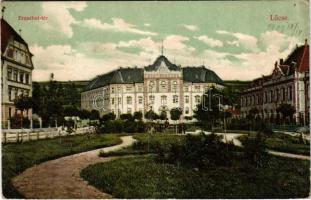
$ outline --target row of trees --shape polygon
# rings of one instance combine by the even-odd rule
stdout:
[[[38,114],[42,118],[43,126],[46,126],[54,124],[56,120],[61,123],[63,122],[65,116],[78,116],[83,119],[88,118],[94,119],[99,117],[99,113],[95,110],[91,112],[84,110],[80,110],[80,92],[76,86],[75,83],[71,82],[65,84],[52,80],[48,81],[50,82],[45,83],[41,83],[33,82],[33,113]]]
[[[277,113],[277,117],[278,123],[290,123],[293,121],[292,119],[295,112],[295,108],[292,105],[288,104],[281,104],[277,107],[276,111]],[[247,116],[245,117],[251,120],[254,120],[259,118],[261,112],[256,108],[251,108],[253,109],[250,109]],[[281,116],[279,115],[280,113],[281,115]]]

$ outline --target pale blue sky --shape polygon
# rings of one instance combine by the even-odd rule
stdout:
[[[183,66],[196,66],[204,64],[216,72],[223,79],[235,79],[248,80],[271,72],[275,60],[287,56],[297,44],[301,45],[309,35],[309,3],[304,0],[296,1],[282,1],[200,2],[8,2],[2,3],[6,6],[5,19],[17,30],[22,28],[22,35],[29,45],[34,56],[33,60],[35,65],[34,80],[47,80],[51,72],[55,73],[55,78],[59,80],[77,80],[88,79],[121,66],[135,66],[142,67],[153,62],[160,53],[161,39],[164,44],[164,54],[172,61]],[[28,21],[18,20],[18,16],[38,16],[48,16],[48,21]],[[270,15],[287,16],[288,20],[284,21],[270,21]]]

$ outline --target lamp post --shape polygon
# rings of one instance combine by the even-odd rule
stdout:
[[[212,94],[212,88],[209,88],[208,91],[208,96],[209,100],[208,102],[208,106],[207,110],[203,101],[203,111],[205,108],[205,111],[212,111],[211,105],[212,101],[211,103],[211,98],[214,97],[218,98],[218,108],[220,112],[221,110],[221,101],[222,99],[223,109],[223,124],[224,136],[226,144],[228,144],[226,132],[226,122],[225,118],[224,101],[224,95],[222,94]]]

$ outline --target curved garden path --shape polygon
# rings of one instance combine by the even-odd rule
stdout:
[[[125,147],[131,146],[135,140],[132,136],[121,137],[122,143],[118,145],[94,150],[76,154],[45,162],[27,169],[22,173],[12,179],[13,186],[26,198],[30,198],[34,199],[41,198],[51,198],[56,199],[60,198],[79,199],[111,198],[113,196],[102,192],[90,185],[80,177],[80,171],[89,165],[99,162],[105,162],[114,159],[113,157],[105,158],[99,157],[98,155],[100,151],[109,152],[118,150]]]

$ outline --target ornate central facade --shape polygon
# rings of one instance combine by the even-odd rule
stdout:
[[[212,86],[219,87],[223,87],[223,82],[216,73],[202,66],[194,67],[181,67],[170,62],[165,56],[160,55],[153,64],[142,68],[120,68],[109,73],[98,76],[90,81],[85,90],[81,95],[81,105],[82,109],[91,110],[97,109],[102,114],[113,112],[118,116],[125,113],[133,113],[139,111],[143,114],[149,110],[159,113],[166,110],[169,119],[169,111],[173,108],[181,108],[183,112],[182,118],[185,116],[193,116],[196,105],[200,103],[202,96],[207,89]]]

